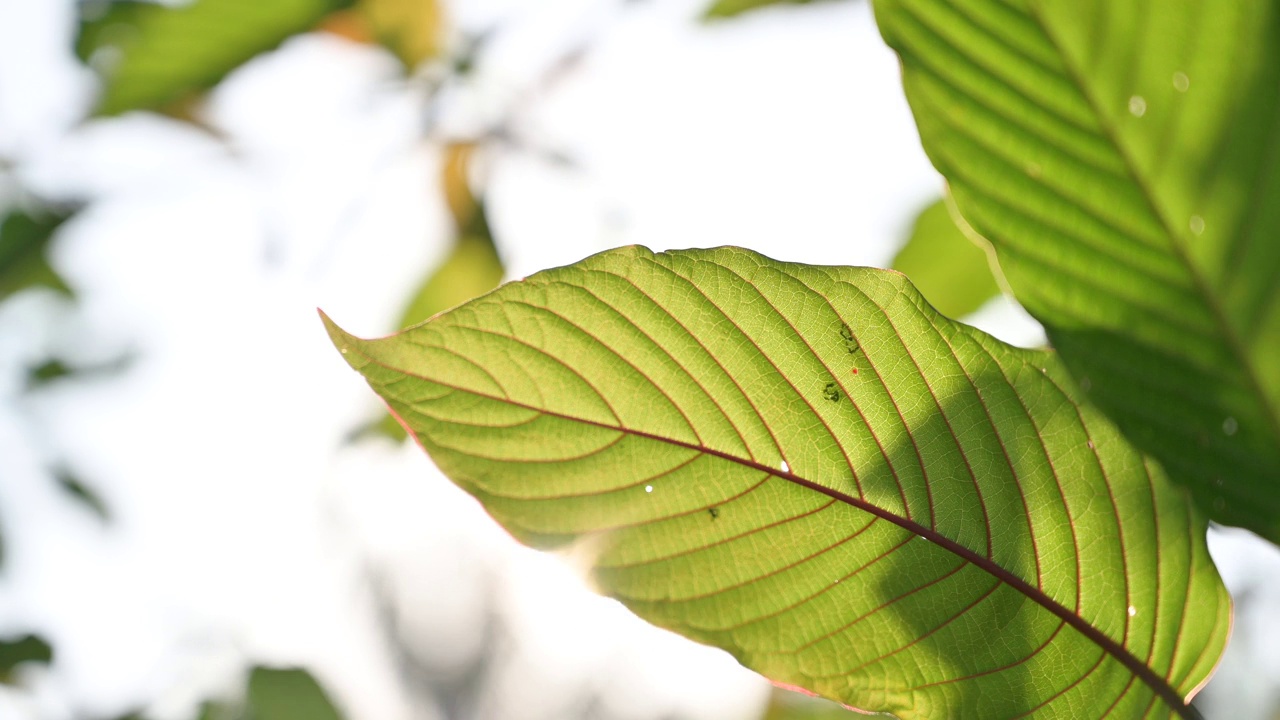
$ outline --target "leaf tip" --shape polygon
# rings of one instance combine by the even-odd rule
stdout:
[[[352,356],[354,350],[358,348],[360,340],[340,327],[321,309],[316,309],[331,341],[341,354],[357,369]]]

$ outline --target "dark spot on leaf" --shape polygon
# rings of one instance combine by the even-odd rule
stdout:
[[[853,333],[847,324],[842,323],[841,326],[840,334],[844,341],[846,349],[849,354],[855,354],[859,349],[859,345],[855,338]]]
[[[713,521],[718,518],[720,513],[719,508],[713,507],[708,510],[710,516]]]
[[[857,375],[859,371],[858,370],[856,367],[854,368],[852,368],[851,373],[853,375]]]
[[[833,402],[838,402],[842,396],[838,385],[834,382],[829,382],[824,386],[823,394],[825,398]]]

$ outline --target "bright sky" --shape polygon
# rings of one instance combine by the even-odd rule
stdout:
[[[231,139],[229,147],[171,121],[139,115],[68,128],[88,101],[91,79],[68,55],[71,1],[0,0],[0,154],[18,158],[28,187],[57,196],[80,192],[95,201],[59,238],[53,259],[80,295],[74,306],[38,292],[0,307],[0,512],[11,558],[0,583],[0,632],[34,628],[48,635],[60,653],[55,671],[34,677],[35,700],[0,691],[0,717],[68,717],[89,708],[115,710],[158,696],[157,716],[179,718],[200,694],[232,686],[243,660],[309,663],[356,718],[434,718],[442,715],[398,684],[377,619],[389,603],[419,662],[442,677],[463,675],[489,612],[507,619],[501,664],[477,717],[539,720],[563,717],[584,691],[599,690],[614,717],[750,718],[756,714],[768,687],[725,655],[651,628],[583,588],[570,564],[518,547],[416,450],[375,440],[343,445],[345,434],[377,413],[377,400],[331,347],[314,313],[320,306],[355,334],[386,334],[410,292],[446,247],[447,221],[436,185],[437,148],[420,141],[422,97],[397,81],[391,57],[332,38],[304,37],[238,71],[213,95],[207,117]],[[477,30],[504,18],[506,30],[472,88],[459,88],[441,128],[469,132],[524,102],[517,137],[574,159],[574,168],[557,167],[529,152],[495,153],[488,188],[496,233],[512,279],[627,242],[658,249],[736,244],[782,259],[827,264],[886,265],[915,212],[940,194],[942,183],[923,155],[899,85],[896,60],[874,30],[867,2],[844,2],[772,11],[707,28],[691,22],[703,0],[609,3],[602,0],[471,0],[454,8],[459,24]],[[137,362],[120,377],[67,382],[35,395],[19,396],[20,368],[51,350],[91,361],[134,352]],[[60,457],[105,497],[117,520],[106,528],[61,496],[41,468]],[[1024,345],[1041,341],[1038,328],[1005,302],[983,310],[981,326]],[[582,63],[544,96],[529,90],[560,51],[589,39]]]

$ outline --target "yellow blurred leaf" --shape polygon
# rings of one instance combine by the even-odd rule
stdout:
[[[440,56],[444,49],[446,22],[444,13],[439,0],[360,0],[358,7],[368,19],[374,38],[396,55],[410,72],[425,60]]]

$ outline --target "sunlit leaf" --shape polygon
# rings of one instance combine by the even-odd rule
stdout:
[[[594,556],[596,586],[655,624],[720,647],[775,681],[802,687],[848,705],[913,718],[1010,717],[1191,716],[1182,701],[1206,679],[1226,643],[1230,602],[1206,551],[1204,517],[1154,463],[1135,452],[1104,416],[1085,403],[1051,351],[1017,349],[935,313],[901,274],[882,270],[786,264],[737,248],[655,254],[633,246],[515,282],[393,337],[365,342],[327,324],[337,347],[412,431],[440,468],[517,538],[543,548],[577,541]]]
[[[52,661],[53,654],[50,646],[42,639],[33,635],[28,635],[10,640],[0,639],[0,683],[10,684],[13,680],[13,671],[19,665],[26,663],[40,663],[47,664]]]
[[[47,253],[49,244],[58,228],[66,219],[67,215],[58,213],[35,214],[14,210],[0,220],[0,301],[26,288],[39,286],[51,288],[70,295],[69,288],[47,262]]]
[[[104,88],[97,107],[98,114],[111,115],[137,109],[156,109],[180,103],[191,95],[216,85],[225,75],[258,54],[273,49],[289,37],[313,28],[330,12],[349,4],[351,0],[196,0],[174,6],[130,0],[116,0],[97,18],[87,13],[77,40],[77,52],[82,59],[90,60],[103,77]],[[90,11],[101,5],[85,4]]]
[[[825,1],[823,0],[716,0],[704,13],[703,20],[713,20],[734,17],[747,12],[771,6],[782,5],[799,5]]]
[[[1218,3],[1201,0],[1156,5],[1090,0],[932,2],[925,0],[875,0],[881,32],[902,57],[906,88],[929,157],[948,180],[956,205],[970,224],[994,245],[1002,268],[1020,302],[1040,321],[1078,381],[1136,444],[1159,458],[1174,479],[1189,484],[1212,517],[1280,540],[1280,242],[1280,124],[1280,4],[1266,0]]]
[[[248,699],[252,720],[343,720],[341,716],[323,689],[308,672],[297,669],[273,669],[258,667],[253,670],[249,680]]]
[[[915,286],[936,309],[951,318],[960,318],[975,311],[1001,292],[993,274],[985,251],[964,235],[950,215],[945,201],[939,200],[923,210],[917,218],[906,244],[893,260],[892,267],[906,274]]]
[[[398,57],[407,70],[412,70],[424,61],[442,55],[446,28],[444,11],[439,0],[359,0],[359,8],[368,18],[374,37]]]

